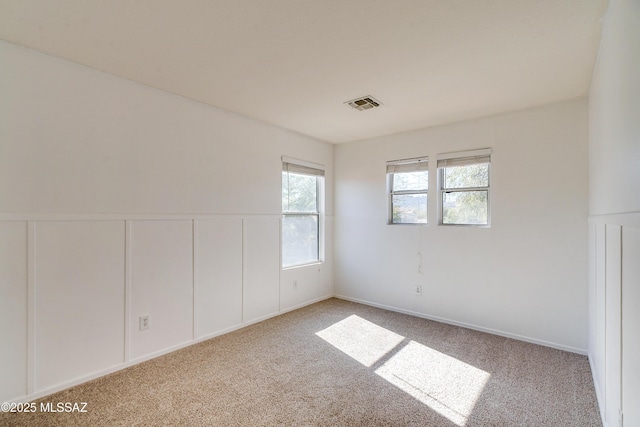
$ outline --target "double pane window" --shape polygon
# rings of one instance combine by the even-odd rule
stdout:
[[[444,225],[490,225],[490,206],[489,202],[490,188],[490,150],[479,150],[462,154],[440,155],[438,161],[441,203],[440,210],[440,223]]]
[[[282,267],[289,267],[319,262],[320,258],[320,208],[320,201],[321,185],[324,175],[324,171],[283,161],[282,182]]]
[[[428,180],[429,182],[428,169],[428,158],[419,158],[400,160],[387,162],[387,170],[389,193],[389,203],[390,207],[389,218],[389,224],[427,224]]]

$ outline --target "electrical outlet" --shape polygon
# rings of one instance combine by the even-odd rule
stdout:
[[[293,283],[293,289],[297,289],[298,285],[298,284],[297,280],[294,280]]]
[[[139,330],[146,330],[150,328],[150,316],[148,315],[144,315],[139,317]]]
[[[422,286],[420,285],[416,285],[415,288],[415,294],[418,295],[422,295]]]

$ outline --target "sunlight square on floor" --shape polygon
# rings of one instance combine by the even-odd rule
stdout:
[[[352,315],[315,334],[366,367],[377,365],[376,374],[459,426],[464,426],[484,388],[490,377],[489,373],[413,340],[408,340],[403,336],[389,330],[356,315]]]

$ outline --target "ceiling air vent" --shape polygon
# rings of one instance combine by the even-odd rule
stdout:
[[[378,107],[382,104],[377,100],[371,96],[367,96],[348,101],[344,103],[347,104],[355,109],[362,111]]]

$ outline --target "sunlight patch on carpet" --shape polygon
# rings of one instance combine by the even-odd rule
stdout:
[[[414,341],[410,342],[375,371],[380,376],[420,401],[459,426],[464,426],[474,407],[476,402],[491,374]]]
[[[367,367],[370,367],[401,343],[404,337],[366,320],[356,315],[352,315],[344,319],[323,330],[315,334],[333,346]]]
[[[315,334],[328,343],[365,366],[371,367],[378,362],[382,364],[376,369],[375,373],[444,417],[461,427],[465,425],[490,376],[487,372],[412,340],[403,344],[404,337],[356,315],[352,315]]]

